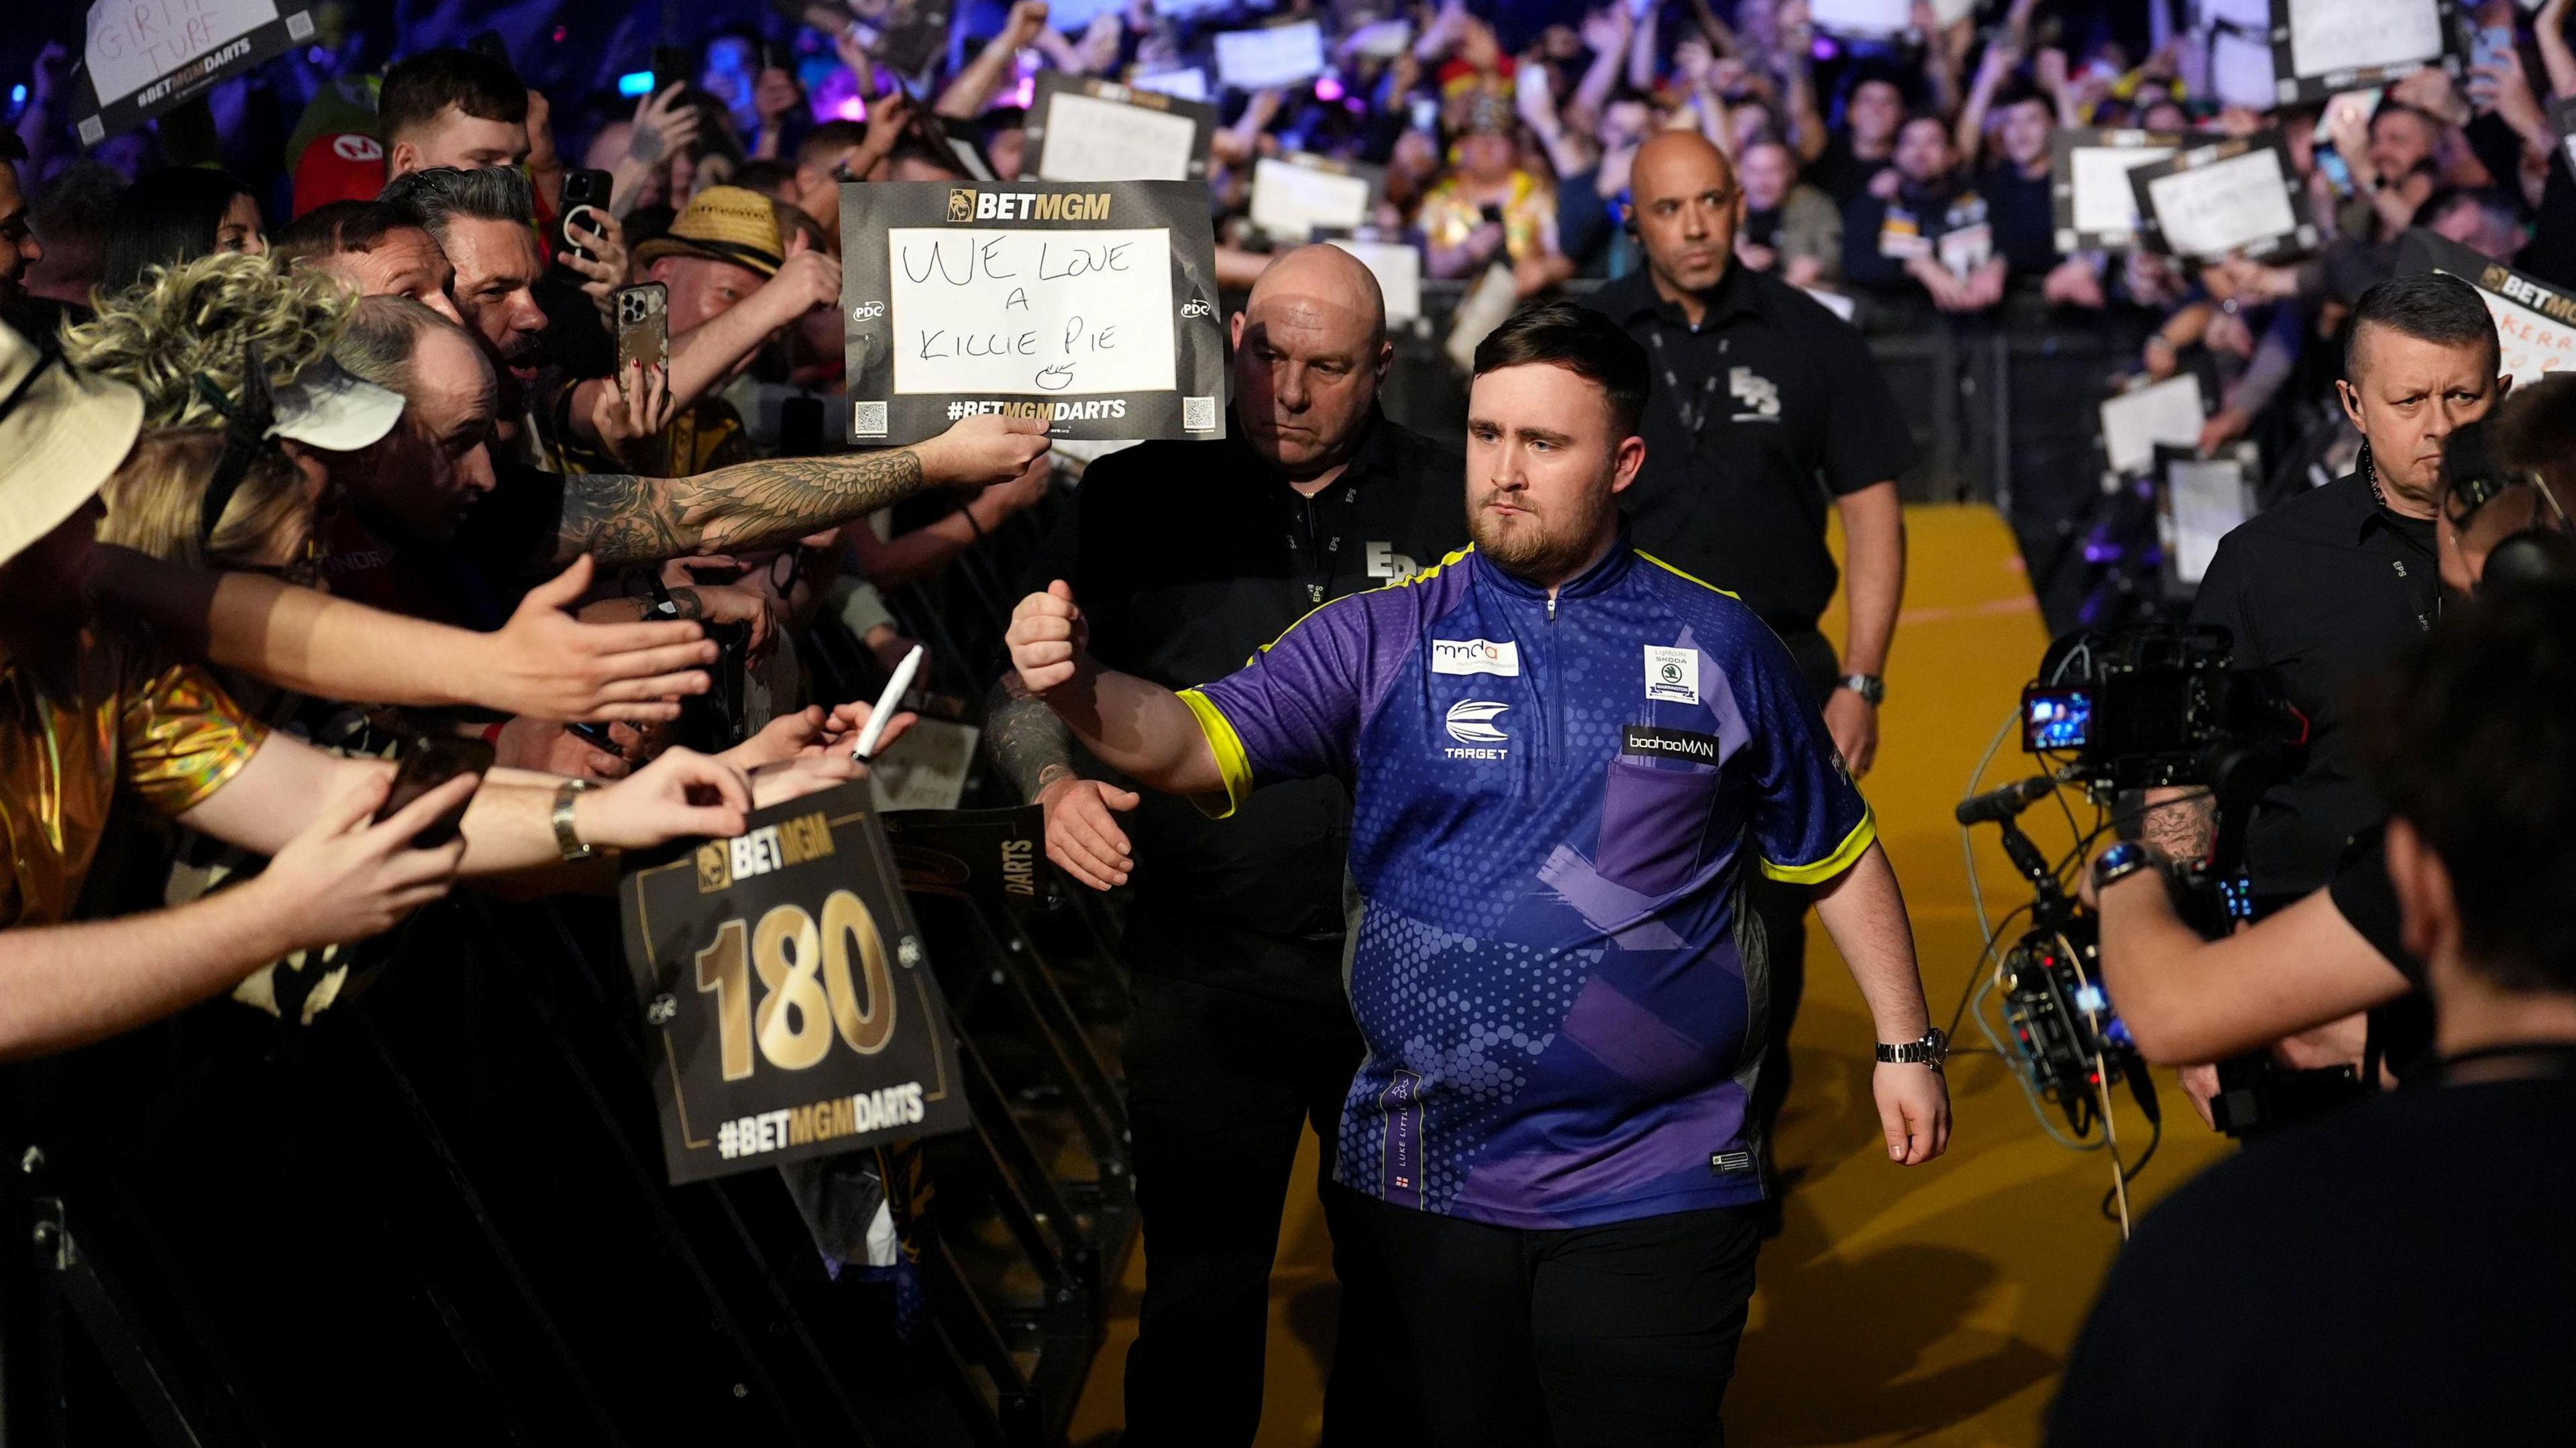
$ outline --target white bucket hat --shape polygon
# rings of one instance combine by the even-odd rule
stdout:
[[[0,325],[0,564],[8,561],[61,525],[98,492],[131,451],[141,427],[144,403],[135,389],[81,372],[6,325]]]

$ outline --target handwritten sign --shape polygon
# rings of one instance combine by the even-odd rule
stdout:
[[[957,1071],[951,1028],[883,826],[862,781],[754,813],[742,837],[705,842],[674,860],[635,871],[621,881],[621,912],[628,957],[643,1011],[670,1181],[677,1184],[967,1128],[971,1123]]]
[[[1153,71],[1138,71],[1130,74],[1128,84],[1139,90],[1150,91],[1183,100],[1205,102],[1210,99],[1211,87],[1206,69],[1199,67],[1183,67]]]
[[[2315,100],[2336,92],[2385,83],[2437,62],[2458,70],[2452,42],[2455,27],[2449,0],[2272,0],[2272,43],[2276,75],[2275,98],[2280,105]]]
[[[75,119],[75,130],[82,144],[91,147],[199,96],[219,81],[271,59],[316,33],[310,13],[301,4],[282,15],[278,0],[95,0],[88,12],[82,68],[89,91],[87,111]]]
[[[2254,492],[2245,456],[2228,454],[2202,460],[2195,448],[2164,444],[2155,449],[2163,484],[2157,491],[2159,535],[2171,581],[2185,591],[2198,587],[2223,537],[2248,520],[2254,510]]]
[[[2180,138],[2141,131],[2062,129],[2053,135],[2052,198],[2055,204],[2056,244],[2061,253],[2089,249],[2124,249],[2136,245],[2141,224],[2129,172],[2168,159],[2180,148]]]
[[[2219,104],[2261,112],[2270,110],[2279,100],[2273,53],[2267,31],[2248,33],[2226,29],[2212,30],[2209,45],[2210,87]]]
[[[2419,230],[2407,233],[2400,246],[2397,273],[2403,275],[2436,272],[2456,276],[2477,288],[2496,326],[2501,350],[2501,372],[2519,386],[2534,382],[2549,372],[2576,371],[2576,293],[2542,282],[2430,232]]]
[[[1811,9],[1812,24],[1820,30],[1848,36],[1879,38],[1901,35],[1912,28],[1911,0],[1814,0]]]
[[[2306,200],[2294,182],[2280,135],[2275,132],[2177,152],[2160,162],[2135,168],[2129,174],[2140,215],[2149,222],[2156,247],[2170,254],[2196,260],[2219,260],[2233,254],[2269,260],[2311,248],[2318,242],[2315,226],[2306,219]]]
[[[2119,394],[2100,404],[2101,431],[2108,462],[2112,472],[2125,476],[2141,474],[2154,465],[2158,443],[2196,448],[2206,416],[2198,377],[2185,373]]]
[[[1069,78],[1059,71],[1046,71],[1037,78],[1027,129],[1029,169],[1035,178],[1052,181],[1157,180],[1205,180],[1218,114],[1214,107],[1091,78]]]
[[[1422,316],[1422,257],[1420,251],[1410,243],[1337,239],[1332,244],[1346,250],[1365,264],[1380,285],[1388,325],[1408,325]]]
[[[1225,85],[1245,91],[1281,88],[1312,79],[1326,68],[1326,55],[1320,24],[1311,19],[1218,33],[1215,37],[1215,54],[1220,78]]]
[[[971,185],[932,182],[843,185],[844,311],[851,440],[863,444],[909,443],[937,434],[967,415],[997,413],[1045,418],[1054,437],[1099,439],[1222,436],[1224,341],[1214,279],[1212,231],[1202,183],[1156,181]]]
[[[1383,169],[1312,156],[1262,157],[1255,166],[1250,218],[1254,226],[1273,238],[1299,244],[1311,239],[1316,231],[1346,232],[1366,224],[1383,176]]]

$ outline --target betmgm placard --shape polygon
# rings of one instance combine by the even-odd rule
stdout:
[[[862,446],[910,444],[935,436],[967,416],[994,413],[1045,418],[1052,436],[1070,439],[1204,439],[1224,436],[1225,338],[1213,268],[1213,237],[1204,184],[1182,181],[1072,183],[850,183],[841,187],[849,442]]]
[[[621,911],[629,961],[640,999],[670,1181],[676,1184],[969,1126],[948,1018],[866,784],[860,782],[754,813],[743,836],[704,843],[668,861],[632,872],[621,883]]]

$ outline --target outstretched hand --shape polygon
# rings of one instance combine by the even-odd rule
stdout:
[[[566,613],[590,589],[594,569],[586,554],[557,577],[530,590],[501,630],[474,637],[479,654],[474,665],[469,701],[512,714],[567,722],[662,721],[677,718],[681,707],[673,696],[702,694],[710,686],[703,668],[717,658],[717,648],[694,622],[584,624]]]

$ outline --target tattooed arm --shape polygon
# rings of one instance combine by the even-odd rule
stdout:
[[[564,561],[589,551],[603,568],[635,566],[698,553],[738,553],[778,547],[901,501],[927,485],[977,489],[1019,476],[1048,448],[1043,420],[979,415],[962,421],[939,436],[910,448],[835,457],[761,460],[686,478],[664,480],[605,474],[567,476],[554,553]]]
[[[1138,807],[1138,794],[1099,779],[1084,778],[1077,768],[1071,729],[1040,699],[1028,692],[1015,671],[1004,674],[990,693],[984,741],[993,758],[1012,779],[1025,798],[1042,806],[1048,857],[1080,883],[1104,891],[1126,883],[1134,866],[1132,844],[1115,817]]]

